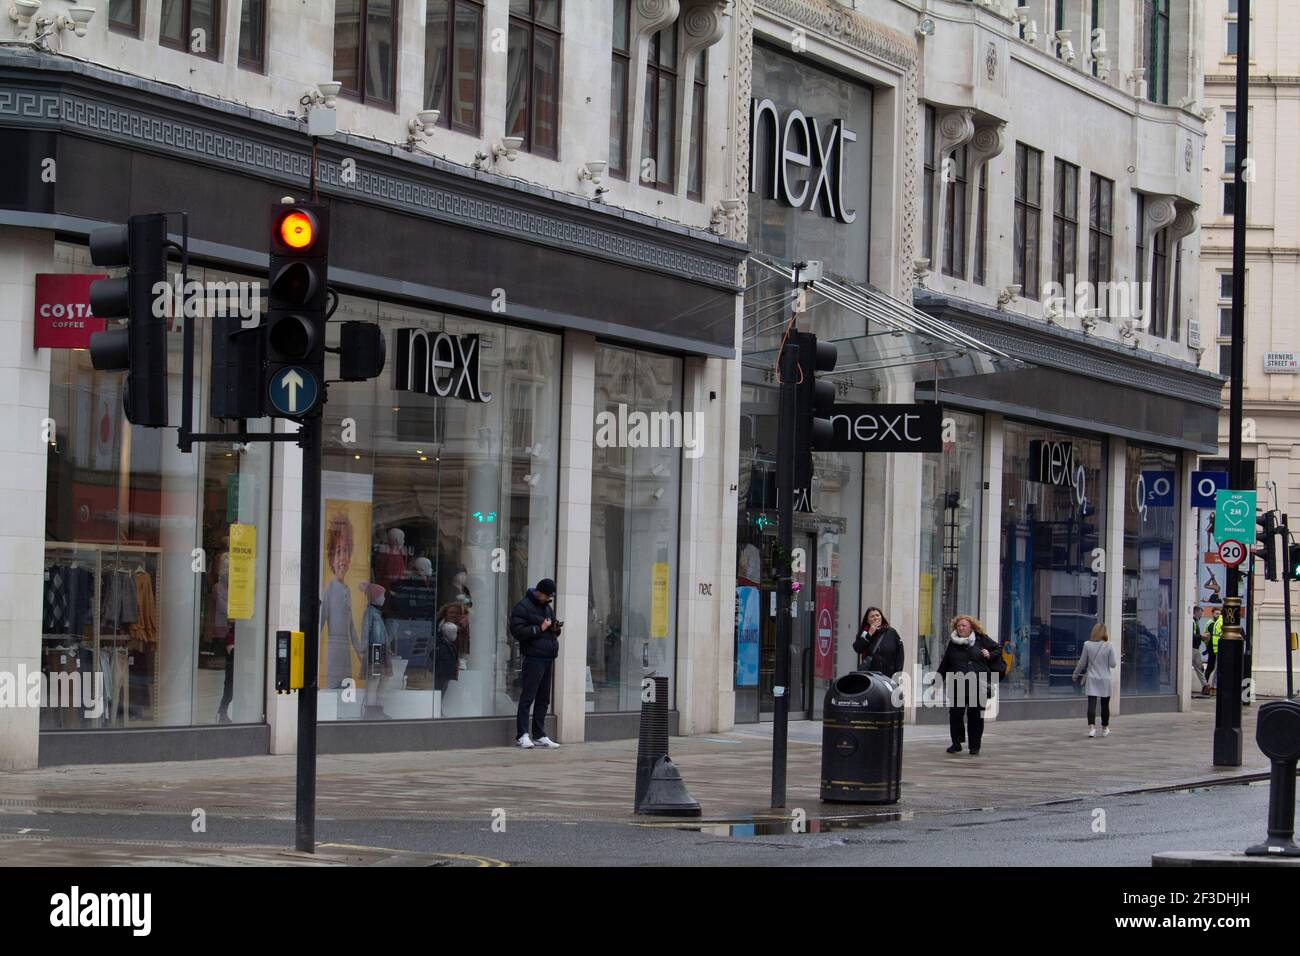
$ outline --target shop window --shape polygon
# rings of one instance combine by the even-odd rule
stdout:
[[[270,550],[271,444],[205,442],[188,455],[178,452],[165,430],[132,426],[122,414],[123,375],[93,370],[87,351],[56,349],[50,351],[49,416],[58,426],[48,448],[41,663],[46,676],[78,673],[102,687],[104,705],[96,715],[79,708],[44,708],[41,717],[42,729],[156,728],[223,723],[258,723],[264,720],[267,601],[266,567]],[[59,243],[55,254],[61,272],[94,273],[86,248]],[[252,277],[209,270],[190,262],[189,279],[201,282],[257,281]],[[167,341],[170,368],[181,367],[182,326],[173,323]],[[201,352],[196,363],[195,394],[206,400],[209,357]],[[205,348],[211,337],[207,319],[198,318],[195,338]],[[200,416],[198,430],[220,433],[222,424]],[[266,430],[267,422],[251,422],[252,432]]]
[[[556,558],[560,337],[412,307],[402,307],[344,294],[335,318],[379,322],[387,340],[391,370],[379,379],[335,388],[325,409],[322,490],[320,681],[319,716],[322,721],[502,716],[516,712],[521,655],[506,626],[511,608],[539,580],[550,577],[564,584]],[[478,358],[478,378],[471,398],[431,394],[431,362],[445,350]],[[559,607],[560,617],[583,611]]]
[[[425,109],[440,110],[438,125],[474,135],[479,132],[480,93],[482,78],[482,40],[483,4],[477,0],[428,0],[425,21]]]
[[[162,0],[159,40],[160,45],[171,47],[214,60],[219,60],[221,52],[221,37],[220,28],[222,16],[220,0]]]
[[[551,158],[557,157],[560,92],[561,24],[561,0],[510,0],[508,41],[506,130],[508,135],[523,137],[524,150]]]
[[[265,71],[266,36],[268,11],[267,0],[242,0],[241,5],[238,51],[238,62],[240,66],[260,71]]]
[[[110,30],[139,38],[141,29],[141,0],[110,0],[108,8],[108,21]]]
[[[1002,595],[999,638],[1008,669],[1000,690],[1007,698],[1072,697],[1078,692],[1070,676],[1093,625],[1103,618],[1105,575],[1095,570],[1098,550],[1105,547],[1106,480],[1105,441],[1082,434],[1008,420],[1004,425],[1003,478],[1001,514],[1001,551]]]
[[[658,31],[650,37],[645,82],[645,100],[643,118],[642,149],[640,178],[642,183],[662,189],[672,190],[674,181],[674,154],[676,138],[677,36],[677,21]]]
[[[591,510],[588,665],[590,676],[588,708],[598,713],[639,710],[643,677],[653,673],[669,676],[670,695],[676,693],[676,650],[681,463],[684,441],[700,437],[685,431],[691,421],[682,414],[683,365],[679,358],[607,345],[596,346],[596,381]]]
[[[1178,657],[1177,635],[1183,632],[1176,580],[1182,567],[1179,529],[1182,513],[1178,505],[1180,460],[1178,452],[1129,444],[1126,454],[1126,499],[1124,509],[1124,538],[1122,632],[1120,647],[1122,690],[1124,694],[1175,694],[1174,667]]]
[[[631,19],[631,0],[612,0],[611,80],[610,133],[608,172],[617,178],[626,179],[628,171],[627,161],[629,84],[631,65],[630,25]]]
[[[980,606],[981,526],[983,472],[983,420],[981,416],[944,408],[943,415],[955,427],[955,440],[945,443],[943,452],[922,454],[921,517],[921,538],[918,605],[919,611],[917,662],[922,672],[938,667],[948,639],[950,620],[959,613],[978,614]]]
[[[1112,280],[1114,223],[1113,212],[1114,181],[1092,173],[1090,179],[1088,277],[1094,296],[1093,306],[1101,310],[1101,317],[1110,319],[1109,294],[1104,292]]]
[[[1021,295],[1036,299],[1039,294],[1039,234],[1041,218],[1041,152],[1018,142],[1016,152],[1013,264],[1013,283],[1021,286]]]
[[[366,103],[395,107],[396,96],[399,0],[337,0],[335,10],[334,55],[334,80],[342,84],[342,94]]]

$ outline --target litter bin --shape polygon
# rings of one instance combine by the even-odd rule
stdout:
[[[874,672],[853,672],[835,680],[826,693],[824,705],[821,800],[831,802],[874,803],[895,803],[900,799],[903,731],[903,709],[894,703],[895,683],[882,674]]]

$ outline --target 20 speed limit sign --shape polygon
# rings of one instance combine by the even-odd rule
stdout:
[[[1234,540],[1226,540],[1220,543],[1218,553],[1220,558],[1224,564],[1230,567],[1234,567],[1240,564],[1245,560],[1247,552],[1245,547],[1241,542]]]

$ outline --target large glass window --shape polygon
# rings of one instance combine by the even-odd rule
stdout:
[[[1113,181],[1093,173],[1090,182],[1088,271],[1094,298],[1094,306],[1101,309],[1101,317],[1109,318],[1109,295],[1101,292],[1104,283],[1111,282],[1113,258],[1113,207],[1114,185]]]
[[[678,358],[601,344],[597,348],[591,520],[588,664],[591,681],[589,707],[598,713],[640,709],[642,677],[655,672],[669,677],[670,694],[676,691],[676,607],[682,442],[699,438],[685,433],[688,422],[682,415],[682,362]]]
[[[238,62],[240,66],[260,71],[265,69],[266,36],[268,11],[266,0],[242,0],[240,11],[240,21],[238,45]]]
[[[510,0],[509,36],[508,41],[506,126],[508,135],[523,137],[523,149],[552,158],[558,154],[559,85],[560,81],[561,0]]]
[[[968,190],[967,147],[963,145],[955,150],[945,165],[945,177],[948,181],[947,199],[945,209],[944,235],[943,274],[966,279],[966,254],[967,194]]]
[[[1181,519],[1178,482],[1179,460],[1178,452],[1129,444],[1126,456],[1126,500],[1124,504],[1123,621],[1121,652],[1123,694],[1170,694],[1175,692],[1174,674],[1179,620],[1176,581],[1180,563],[1178,527]]]
[[[210,59],[219,60],[221,53],[221,38],[220,27],[222,16],[220,0],[162,0],[159,40],[161,45],[173,47]]]
[[[1054,165],[1053,264],[1053,279],[1064,289],[1067,301],[1073,302],[1074,297],[1074,280],[1077,264],[1078,213],[1078,178],[1079,168],[1058,158]]]
[[[1021,286],[1021,295],[1036,299],[1039,294],[1039,237],[1041,210],[1041,152],[1018,142],[1016,148],[1013,266],[1013,283]]]
[[[263,721],[268,556],[270,552],[271,445],[205,442],[188,455],[177,450],[171,431],[131,426],[122,413],[123,375],[93,370],[86,350],[50,350],[50,417],[56,424],[48,449],[41,666],[48,679],[63,681],[76,674],[101,690],[103,707],[45,708],[41,718],[42,729],[116,729]],[[173,423],[179,411],[182,330],[174,323],[166,337]],[[196,396],[206,406],[209,331],[207,318],[197,322]],[[56,248],[60,272],[94,273],[86,248],[61,244]],[[190,264],[189,278],[203,283],[252,280]],[[199,430],[220,431],[222,425],[199,415]],[[253,422],[252,431],[265,430],[266,422]]]
[[[694,74],[691,86],[692,94],[692,121],[689,144],[687,190],[688,198],[698,200],[702,198],[702,180],[704,173],[704,150],[706,139],[706,118],[707,50],[702,50],[695,60]]]
[[[944,409],[944,418],[951,419],[955,428],[955,441],[945,443],[943,452],[922,454],[921,519],[921,541],[918,608],[919,612],[917,666],[930,671],[939,665],[948,637],[948,622],[958,613],[979,614],[979,584],[982,494],[983,420],[979,415]]]
[[[671,190],[674,182],[674,154],[676,138],[677,20],[668,26],[658,31],[650,38],[645,81],[641,167],[640,182],[659,188]]]
[[[922,257],[931,260],[933,221],[933,207],[935,199],[936,178],[935,155],[935,138],[936,112],[933,106],[925,105],[923,173],[923,220]]]
[[[1105,442],[1080,434],[1009,421],[1004,426],[1001,547],[1002,595],[999,638],[1008,667],[1001,692],[1009,697],[1068,696],[1078,692],[1070,676],[1094,624],[1102,619],[1105,576],[1093,570],[1105,544]]]
[[[1170,6],[1170,0],[1144,0],[1145,59],[1146,75],[1148,86],[1148,97],[1152,102],[1167,104],[1169,95]]]
[[[629,93],[631,0],[612,0],[611,80],[610,133],[608,168],[610,174],[620,178],[627,178],[627,125]]]
[[[560,336],[343,295],[335,319],[378,321],[388,341],[389,368],[380,379],[335,387],[324,414],[323,484],[319,719],[406,719],[513,714],[518,697],[519,653],[506,628],[510,608],[537,580],[563,577],[555,566]],[[437,395],[450,374],[456,383],[453,395]],[[582,610],[559,608],[561,616]]]
[[[398,38],[398,0],[337,0],[335,11],[334,54],[334,79],[342,84],[342,93],[364,101],[394,107],[396,100],[396,85]]]
[[[439,125],[474,134],[479,130],[483,4],[477,0],[428,0],[425,23],[425,109],[440,109]]]

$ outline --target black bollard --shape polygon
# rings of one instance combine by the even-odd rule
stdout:
[[[1300,758],[1300,702],[1290,699],[1263,703],[1258,712],[1256,739],[1261,751],[1271,759],[1268,836],[1265,842],[1250,847],[1244,852],[1248,855],[1300,856],[1300,847],[1294,841],[1297,762]]]

